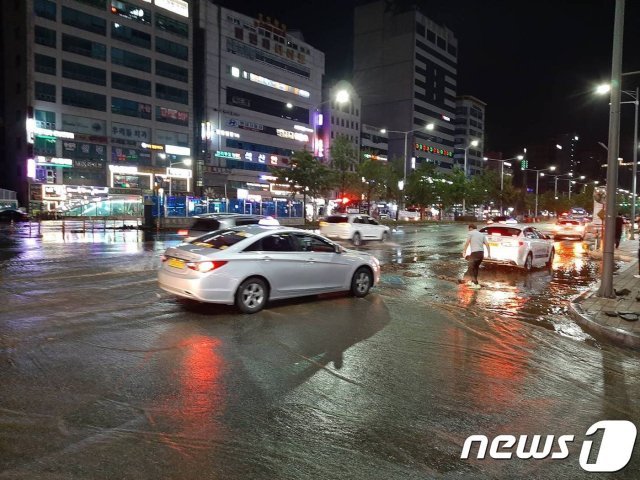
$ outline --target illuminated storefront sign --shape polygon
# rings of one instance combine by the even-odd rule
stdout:
[[[112,173],[119,174],[137,174],[139,169],[135,166],[127,166],[113,165],[109,165],[109,169]]]
[[[227,123],[228,126],[235,127],[248,130],[257,131],[262,131],[265,129],[264,125],[258,123],[252,122],[233,119],[229,119]]]
[[[285,138],[293,139],[298,141],[307,142],[309,141],[309,136],[306,134],[290,131],[282,129],[276,129],[276,132],[278,136]]]
[[[191,148],[172,145],[165,145],[165,150],[166,154],[177,155],[184,155],[188,156],[192,154],[190,149]]]
[[[310,94],[308,91],[280,82],[249,72],[245,71],[240,72],[239,67],[231,67],[231,75],[237,78],[241,77],[250,81],[256,83],[275,89],[306,98],[310,98]]]
[[[219,150],[215,152],[215,157],[232,159],[241,160],[241,155],[238,153],[234,152],[222,151]]]
[[[35,156],[36,165],[41,166],[51,166],[68,167],[72,167],[73,163],[72,159],[66,158],[51,157],[39,156]]]
[[[183,0],[155,0],[155,5],[161,8],[163,8],[176,14],[185,17],[189,18],[189,11],[187,2]]]
[[[307,133],[313,132],[313,129],[310,128],[302,125],[294,125],[294,129],[297,130],[304,132],[309,132]]]
[[[234,132],[228,131],[226,130],[216,129],[215,132],[216,135],[223,136],[231,138],[238,138],[241,136],[240,135]]]
[[[189,169],[184,169],[178,168],[168,167],[166,171],[168,176],[179,178],[191,178],[192,176],[192,171]]]
[[[436,148],[432,146],[424,144],[420,144],[416,143],[414,148],[417,150],[435,154],[449,157],[453,157],[453,151],[442,149]]]
[[[141,142],[141,146],[143,149],[158,150],[164,150],[164,146],[163,145],[149,144],[143,142],[142,144]]]

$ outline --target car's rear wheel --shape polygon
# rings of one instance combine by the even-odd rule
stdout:
[[[389,241],[389,233],[386,231],[385,231],[382,233],[381,240],[384,244],[385,243]]]
[[[549,258],[546,264],[546,265],[550,267],[552,266],[555,254],[555,249],[552,248],[550,253]]]
[[[366,296],[369,292],[373,284],[373,276],[371,272],[368,268],[364,267],[359,267],[356,271],[353,276],[351,284],[351,294],[356,297],[362,297]]]
[[[362,243],[362,238],[360,234],[361,233],[355,232],[352,238],[352,242],[354,246],[360,246]]]
[[[268,299],[268,288],[266,282],[259,278],[249,278],[242,283],[237,289],[235,301],[237,308],[244,313],[252,314],[262,310],[266,304]]]
[[[525,261],[524,268],[527,271],[531,271],[533,267],[532,262],[532,258],[533,258],[531,253],[529,253]]]

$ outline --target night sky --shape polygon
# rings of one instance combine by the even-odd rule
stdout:
[[[528,146],[557,134],[578,132],[584,145],[595,145],[599,140],[607,144],[609,115],[607,98],[593,96],[593,87],[610,79],[615,0],[544,0],[534,1],[512,0],[424,0],[417,2],[427,16],[453,30],[459,41],[458,76],[458,94],[470,94],[486,102],[486,151],[500,151],[511,155]],[[359,0],[263,1],[246,0],[242,2],[221,1],[222,5],[249,15],[263,14],[284,22],[289,30],[300,29],[308,42],[326,53],[326,81],[350,79],[352,63],[353,8]],[[640,29],[634,27],[634,19],[640,18],[640,1],[627,0],[625,12],[625,31],[623,72],[640,70]],[[621,156],[631,158],[633,123],[633,105],[622,105],[622,125]],[[632,90],[640,83],[640,75],[624,79],[623,88]]]

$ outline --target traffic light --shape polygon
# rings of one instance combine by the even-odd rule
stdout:
[[[521,161],[521,170],[527,169],[528,167],[528,160],[524,159],[522,160]]]

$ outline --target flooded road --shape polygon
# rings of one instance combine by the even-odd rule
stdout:
[[[594,341],[565,315],[567,300],[597,279],[597,265],[588,259],[577,242],[557,242],[554,268],[528,274],[492,267],[480,270],[481,291],[473,291],[455,283],[467,267],[459,253],[466,234],[464,226],[409,227],[385,245],[371,243],[364,247],[383,261],[383,282],[365,299],[336,295],[274,303],[257,315],[239,315],[233,307],[206,305],[178,300],[157,288],[155,274],[162,251],[178,241],[174,235],[146,238],[137,230],[29,239],[0,235],[0,479],[203,479],[264,479],[593,478],[580,467],[578,459],[588,427],[599,420],[628,419],[640,426],[640,367],[637,353]],[[466,437],[474,435],[576,435],[566,459],[495,460],[460,457]],[[637,446],[629,466],[611,478],[638,478],[640,458]]]

